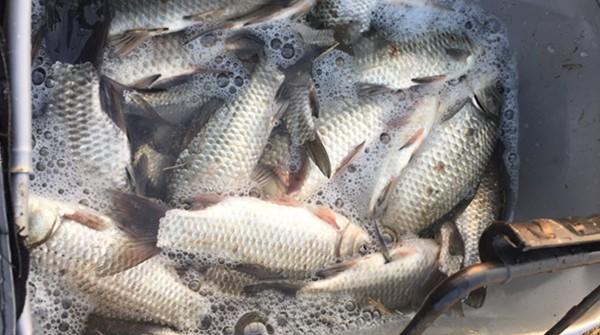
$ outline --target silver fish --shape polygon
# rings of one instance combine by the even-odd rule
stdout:
[[[90,63],[74,65],[57,63],[52,66],[53,87],[48,108],[49,117],[55,118],[59,124],[60,131],[64,134],[65,148],[76,167],[89,176],[95,178],[101,178],[107,188],[126,189],[128,181],[127,174],[131,154],[126,134],[115,123],[103,110],[101,96],[101,86],[95,67]]]
[[[340,31],[345,30],[344,34],[348,35],[351,40],[360,33],[368,30],[370,26],[372,11],[381,0],[322,0],[316,5],[310,13],[310,19],[319,25],[326,28],[333,28]]]
[[[194,325],[200,315],[205,312],[208,305],[180,282],[174,270],[167,268],[162,257],[151,257],[157,252],[151,248],[135,243],[119,229],[114,221],[82,206],[70,205],[33,196],[30,201],[30,220],[29,235],[26,240],[30,253],[32,266],[48,276],[75,288],[84,295],[80,298],[90,302],[95,313],[106,316],[138,321],[147,321],[184,328]]]
[[[306,283],[272,282],[260,283],[246,287],[246,292],[254,292],[266,289],[276,289],[309,299],[315,296],[329,295],[335,298],[349,296],[353,298],[360,304],[374,304],[378,306],[382,305],[386,310],[410,310],[418,307],[432,283],[433,275],[437,267],[439,248],[435,241],[423,239],[405,240],[402,245],[389,250],[392,261],[387,262],[383,254],[377,253],[339,263],[318,273],[323,279]]]
[[[340,101],[335,108],[318,119],[317,126],[317,132],[328,155],[333,176],[340,173],[368,146],[374,141],[379,139],[381,133],[392,130],[400,126],[404,116],[401,111],[394,110],[392,101],[396,98],[387,95],[368,97],[357,102],[349,99]],[[307,164],[296,182],[292,183],[288,191],[293,197],[301,200],[305,199],[315,192],[318,188],[327,183],[328,179],[312,161],[307,161]]]
[[[441,116],[441,110],[439,100],[437,96],[426,96],[419,101],[410,113],[406,120],[405,124],[397,131],[390,134],[390,149],[377,171],[368,206],[369,215],[373,216],[375,210],[378,202],[382,200],[382,194],[386,193],[385,188],[393,184],[430,132]]]
[[[411,161],[404,169],[394,184],[386,188],[387,192],[376,211],[380,217],[382,225],[394,231],[398,236],[408,232],[416,233],[427,227],[447,213],[465,197],[467,193],[475,188],[492,154],[498,135],[498,113],[501,103],[496,86],[487,86],[484,91],[478,91],[473,98],[465,103],[455,115],[435,128],[419,149]]]
[[[324,207],[308,208],[296,202],[271,202],[249,197],[216,198],[212,196],[197,197],[198,203],[208,207],[198,210],[183,210],[175,209],[160,213],[150,222],[145,222],[149,236],[154,236],[155,242],[144,238],[145,234],[141,234],[141,239],[154,244],[167,255],[172,255],[175,261],[181,260],[182,265],[190,263],[202,266],[218,265],[222,262],[242,271],[246,270],[260,278],[276,274],[303,278],[310,277],[314,272],[341,257],[346,257],[356,254],[365,248],[370,241],[367,232],[344,217]],[[117,200],[123,206],[130,209],[122,216],[131,218],[133,213],[150,211],[143,209],[148,201],[129,195],[122,194]]]
[[[160,35],[147,40],[141,45],[126,55],[115,54],[111,48],[106,48],[102,62],[101,70],[102,74],[118,83],[127,87],[144,88],[155,86],[175,78],[187,76],[198,73],[208,71],[208,63],[218,54],[222,54],[224,50],[221,42],[217,39],[213,44],[209,45],[201,39],[196,39],[186,44],[186,35],[181,32],[167,35]]]
[[[357,81],[365,86],[383,86],[394,89],[404,89],[414,86],[457,77],[467,71],[474,62],[477,55],[477,50],[470,38],[463,33],[450,31],[432,31],[399,38],[393,41],[389,41],[384,37],[379,35],[368,39],[364,39],[354,47],[354,62],[357,72]]]
[[[462,237],[464,248],[464,259],[463,266],[466,267],[480,262],[478,245],[480,237],[486,228],[498,219],[501,207],[501,198],[498,173],[494,167],[489,167],[478,187],[474,197],[465,209],[455,220],[456,225]]]
[[[231,101],[216,111],[212,117],[177,158],[176,165],[180,168],[174,169],[168,187],[168,198],[175,203],[179,203],[196,194],[222,192],[242,187],[251,181],[254,169],[261,156],[263,150],[283,106],[281,100],[276,101],[277,93],[284,79],[283,73],[262,60],[258,65],[249,83],[242,92]]]
[[[114,14],[109,31],[113,43],[121,55],[126,54],[142,43],[149,37],[178,31],[199,23],[206,25],[226,28],[239,28],[268,21],[297,16],[309,10],[314,4],[315,0],[282,1],[278,0],[220,0],[216,1],[208,0],[173,0],[169,1],[159,0],[112,0]]]

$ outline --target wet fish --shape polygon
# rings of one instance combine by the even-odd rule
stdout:
[[[129,113],[134,113],[151,118],[158,118],[172,124],[183,124],[193,118],[195,113],[200,112],[202,107],[212,99],[212,96],[203,94],[202,87],[193,79],[191,79],[165,89],[141,91],[137,90],[126,91],[124,95],[125,102],[129,108],[134,109]]]
[[[174,157],[169,155],[160,153],[149,144],[144,144],[137,148],[132,161],[133,171],[136,182],[136,191],[141,194],[149,196],[158,196],[164,189],[165,180],[164,176],[167,170],[173,166],[175,159]]]
[[[293,293],[298,297],[309,298],[313,296],[331,295],[335,297],[351,296],[362,304],[375,303],[383,306],[389,310],[407,310],[418,307],[427,291],[426,287],[436,268],[439,251],[438,245],[432,240],[416,239],[404,241],[403,244],[390,250],[391,262],[387,263],[382,254],[378,253],[340,263],[324,270],[320,274],[324,279],[302,284],[291,284],[283,282],[268,283],[260,283],[246,287],[246,292],[254,292],[271,288],[281,290],[287,293]]]
[[[83,206],[71,205],[33,196],[30,200],[30,220],[29,235],[26,240],[30,253],[32,267],[43,272],[45,277],[63,282],[68,286],[73,286],[84,295],[80,298],[90,302],[95,313],[105,316],[138,321],[148,321],[183,328],[194,325],[200,315],[206,311],[207,305],[191,291],[178,281],[176,272],[168,268],[161,257],[152,257],[157,251],[142,244],[135,243],[117,227],[117,223],[106,217]]]
[[[126,54],[142,43],[149,37],[179,31],[195,24],[215,25],[219,28],[240,28],[267,21],[293,17],[309,10],[314,4],[315,0],[300,0],[292,1],[270,0],[220,0],[216,1],[208,0],[176,0],[172,1],[156,0],[113,0],[114,13],[109,32],[112,41],[121,55]]]
[[[486,228],[498,219],[501,207],[501,199],[498,172],[493,166],[489,166],[480,183],[474,197],[465,209],[455,220],[456,225],[463,239],[465,256],[462,267],[466,267],[480,262],[478,246],[480,237]]]
[[[416,233],[427,227],[447,213],[465,197],[467,193],[475,188],[493,152],[498,135],[498,113],[502,103],[497,87],[491,85],[482,90],[476,92],[473,98],[465,103],[455,115],[435,128],[421,146],[411,161],[404,169],[394,184],[386,187],[387,193],[376,210],[383,226],[387,227],[399,235],[409,232]]]
[[[410,87],[444,80],[457,77],[467,71],[474,62],[478,51],[469,37],[463,33],[450,31],[429,31],[424,33],[399,37],[396,41],[388,41],[385,36],[379,35],[364,39],[354,46],[354,62],[357,72],[357,82],[366,87],[373,86],[382,86],[394,89],[405,89]]]
[[[128,183],[127,172],[129,168],[130,154],[129,144],[120,115],[116,114],[111,117],[104,112],[101,97],[101,84],[94,66],[90,63],[71,65],[58,62],[53,65],[51,69],[54,85],[50,94],[50,102],[48,106],[49,117],[56,119],[65,142],[65,148],[77,169],[91,177],[102,180],[106,187],[125,190]],[[118,124],[113,121],[117,120]]]
[[[248,272],[259,278],[267,278],[273,276],[309,277],[317,270],[334,261],[339,257],[346,257],[356,254],[365,248],[369,241],[368,233],[360,227],[352,223],[346,218],[324,207],[308,208],[296,202],[269,202],[250,197],[232,197],[223,199],[213,196],[197,197],[197,202],[206,208],[198,210],[181,210],[175,209],[157,214],[153,221],[135,223],[135,212],[146,211],[145,206],[153,204],[147,200],[124,194],[116,194],[115,201],[123,206],[122,217],[124,221],[128,217],[129,224],[147,227],[144,234],[139,234],[142,241],[155,242],[156,246],[168,255],[176,255],[175,260],[202,266],[227,264],[240,271]],[[144,236],[154,236],[155,241],[151,241]]]
[[[325,28],[334,28],[339,32],[343,32],[348,38],[353,39],[361,33],[368,30],[370,26],[372,11],[381,0],[324,0],[318,2],[316,6],[311,11],[309,17],[317,26]]]
[[[405,123],[397,132],[387,135],[391,137],[390,149],[386,156],[380,164],[378,171],[374,179],[375,181],[369,202],[368,209],[369,215],[373,216],[378,202],[382,201],[383,197],[386,193],[386,188],[393,184],[430,132],[435,123],[437,123],[442,116],[442,110],[437,96],[426,96],[419,101],[406,119]]]
[[[186,269],[180,276],[185,284],[192,290],[202,295],[208,295],[214,292],[219,292],[223,294],[234,296],[240,296],[244,294],[244,287],[257,282],[256,278],[249,274],[240,272],[223,265],[217,265],[210,267],[203,272],[191,267]]]
[[[231,101],[218,109],[204,127],[192,140],[179,156],[175,164],[180,168],[174,169],[168,185],[168,195],[170,202],[179,203],[196,194],[203,193],[216,193],[234,190],[251,182],[254,169],[260,158],[269,136],[285,105],[285,99],[278,97],[278,91],[284,79],[284,73],[262,59],[245,89]]]
[[[364,148],[374,141],[379,139],[381,133],[392,130],[400,126],[404,117],[403,113],[393,108],[394,95],[385,95],[366,98],[356,101],[348,99],[339,102],[334,109],[319,118],[317,125],[317,132],[328,155],[333,176],[340,173],[357,157],[361,154]],[[317,167],[312,161],[307,161],[307,164],[295,182],[291,184],[288,193],[298,199],[305,199],[315,192],[320,186],[327,183],[328,179]]]
[[[155,86],[175,78],[183,77],[212,70],[208,68],[209,63],[218,53],[222,53],[224,50],[218,39],[209,45],[201,39],[196,39],[185,45],[186,36],[183,32],[157,36],[147,40],[139,47],[126,55],[118,55],[110,48],[106,48],[101,69],[102,74],[110,78],[116,82],[127,87],[144,88]]]
[[[288,187],[293,173],[292,166],[292,160],[293,148],[291,143],[290,134],[280,126],[274,129],[269,138],[256,169],[255,179],[262,185],[261,189],[267,196],[278,198],[283,197]]]

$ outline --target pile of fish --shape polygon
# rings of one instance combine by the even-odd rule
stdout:
[[[35,12],[46,21],[37,29],[34,63],[34,165],[29,225],[23,231],[30,258],[28,289],[36,334],[229,334],[330,333],[373,327],[415,310],[433,286],[464,267],[479,263],[478,241],[485,228],[498,219],[509,219],[515,188],[514,126],[516,79],[502,24],[473,6],[459,1],[411,0],[132,0],[78,1],[34,1]],[[480,307],[485,297],[479,294],[466,302]]]

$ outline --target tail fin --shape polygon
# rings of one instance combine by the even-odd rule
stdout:
[[[112,191],[112,197],[114,206],[114,210],[112,216],[120,230],[124,232],[130,239],[125,247],[125,251],[122,254],[123,261],[120,266],[103,266],[98,270],[98,274],[102,276],[114,274],[132,267],[146,260],[159,253],[161,251],[156,247],[158,230],[160,219],[166,214],[167,208],[146,198],[137,195],[116,191]]]

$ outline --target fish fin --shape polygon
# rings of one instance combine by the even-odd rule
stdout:
[[[270,282],[265,282],[248,285],[244,287],[244,293],[250,295],[254,295],[264,291],[270,290],[274,290],[284,294],[288,296],[295,296],[299,290],[303,288],[306,284],[302,282],[278,281],[268,281]]]
[[[477,309],[482,307],[485,301],[487,293],[487,291],[485,287],[481,287],[481,288],[475,290],[470,293],[467,297],[464,302],[469,306]]]
[[[469,101],[468,99],[464,99],[459,101],[455,104],[447,108],[446,112],[442,115],[440,119],[440,123],[446,122],[454,117]]]
[[[385,263],[386,264],[392,262],[392,257],[391,257],[389,249],[386,244],[380,229],[379,224],[376,219],[374,223],[374,225],[376,238],[379,244],[382,256],[384,257]]]
[[[500,115],[500,111],[502,107],[503,101],[502,102],[503,87],[499,83],[489,85],[474,94],[472,100],[473,105],[479,110],[483,112],[486,116],[492,119],[497,120]]]
[[[382,216],[385,211],[387,207],[387,201],[391,191],[396,183],[398,176],[392,176],[388,182],[378,195],[374,194],[372,196],[376,199],[370,207],[368,213],[370,218],[378,218]]]
[[[271,110],[272,115],[271,122],[275,126],[285,113],[289,106],[290,102],[288,89],[286,85],[282,85],[277,93],[274,101],[271,107],[272,111]]]
[[[417,78],[413,78],[412,81],[413,83],[420,84],[427,84],[444,80],[446,77],[446,75],[434,75],[436,76],[423,77]]]
[[[192,119],[188,123],[182,137],[181,137],[179,145],[179,149],[182,150],[187,147],[194,138],[198,133],[208,122],[217,111],[223,106],[225,102],[218,98],[212,98],[207,102],[203,105],[200,108],[194,115]]]
[[[471,56],[471,52],[467,50],[458,48],[447,48],[446,51],[447,55],[460,62],[466,62],[469,56]]]
[[[309,105],[311,109],[312,113],[311,112],[312,116],[318,118],[320,114],[320,105],[315,85],[313,80],[311,78],[309,85],[309,91],[308,95],[309,101]]]
[[[153,84],[158,81],[161,76],[161,74],[155,74],[140,79],[134,82],[131,86],[133,88],[140,89],[144,89],[149,88]]]
[[[150,83],[148,86],[152,86],[152,89],[157,88],[164,89],[182,83],[186,82],[190,80],[195,76],[199,74],[217,73],[221,73],[222,71],[214,69],[211,69],[200,66],[196,66],[196,67],[189,71],[179,75],[170,77],[164,79],[160,79],[160,75],[158,75],[157,79]],[[149,80],[152,78],[150,76]]]
[[[326,279],[337,275],[355,266],[360,260],[360,258],[354,258],[338,263],[328,266],[316,272],[315,275],[320,278]]]
[[[336,214],[331,209],[327,207],[320,206],[313,209],[312,210],[313,214],[326,223],[331,226],[336,230],[340,230],[340,228],[338,224],[337,223]]]
[[[190,204],[191,207],[190,210],[202,210],[219,203],[225,199],[224,196],[212,193],[207,193],[205,194],[198,194],[192,197]]]
[[[384,85],[367,83],[357,83],[356,88],[357,86],[357,92],[360,97],[367,97],[385,94],[399,92],[396,90]]]
[[[150,103],[148,103],[146,99],[140,94],[134,92],[128,96],[129,99],[140,107],[144,112],[140,114],[135,113],[135,115],[152,120],[174,126],[174,124],[167,120],[162,117]]]
[[[100,100],[102,109],[123,132],[127,133],[127,128],[125,120],[124,98],[123,94],[127,87],[105,76],[101,76],[100,81]]]
[[[272,182],[280,179],[278,175],[273,168],[267,165],[258,163],[255,167],[252,173],[251,178],[253,180],[261,187],[266,185]]]
[[[399,150],[403,150],[415,144],[415,143],[422,142],[424,138],[425,134],[425,130],[424,128],[420,128],[415,131],[415,132],[399,149]]]
[[[271,270],[261,265],[255,264],[238,264],[233,266],[234,270],[251,275],[256,278],[260,280],[280,280],[285,278],[281,273]]]
[[[409,245],[404,245],[396,248],[390,253],[390,257],[392,261],[396,261],[414,255],[419,251],[413,247]]]
[[[167,207],[149,199],[138,195],[117,191],[111,191],[112,201],[114,209],[111,214],[119,229],[131,238],[131,247],[138,251],[143,247],[154,248],[157,253],[156,244],[160,219],[164,217],[168,209]]]
[[[311,140],[305,142],[304,146],[304,150],[307,152],[308,156],[315,164],[323,174],[328,178],[330,178],[332,173],[332,169],[331,164],[328,153],[317,132],[315,132],[315,138]]]
[[[367,141],[363,141],[348,153],[348,154],[342,161],[340,165],[336,171],[335,170],[334,176],[339,174],[344,169],[358,156],[364,147]]]
[[[157,28],[153,29],[134,29],[126,31],[120,34],[109,37],[109,42],[114,48],[117,54],[122,57],[126,55],[146,41],[147,39],[151,37],[151,33],[156,32],[160,32],[167,31],[169,28]]]
[[[382,302],[377,299],[371,298],[373,297],[368,297],[367,299],[367,303],[372,306],[377,310],[383,314],[386,315],[391,315],[393,314]]]
[[[63,218],[69,220],[76,222],[93,230],[100,231],[108,229],[109,227],[100,216],[94,214],[90,212],[76,211],[72,213],[67,213],[62,215]]]
[[[148,193],[149,185],[150,184],[146,173],[148,170],[149,165],[149,161],[148,156],[144,153],[135,163],[131,170],[130,174],[131,174],[136,193],[140,195],[145,195]]]
[[[124,244],[124,249],[121,253],[117,262],[114,261],[109,264],[101,264],[96,270],[97,275],[101,277],[114,275],[132,268],[160,253],[160,249],[155,246],[153,242],[144,240],[139,240],[130,242]]]
[[[316,1],[314,0],[297,0],[289,1],[273,0],[251,12],[239,17],[225,21],[223,25],[225,29],[232,29],[250,27],[270,21],[275,21],[286,18],[294,18],[302,15],[308,12],[314,5]]]

